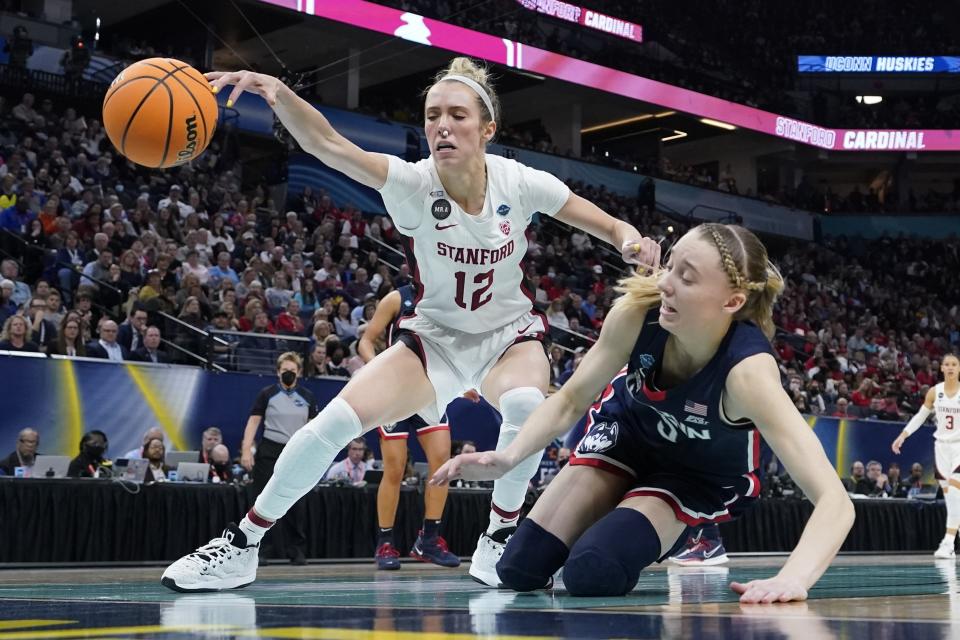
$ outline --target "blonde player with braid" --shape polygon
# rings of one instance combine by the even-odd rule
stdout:
[[[931,414],[935,414],[936,421],[935,442],[935,475],[943,491],[946,504],[946,527],[945,534],[934,554],[937,559],[955,559],[955,540],[960,521],[960,424],[954,424],[960,421],[960,359],[954,354],[947,354],[942,359],[941,370],[944,375],[944,381],[929,389],[923,405],[892,444],[892,451],[899,455],[904,441],[922,426]]]
[[[692,528],[733,519],[757,497],[760,436],[764,437],[815,506],[799,543],[776,576],[730,585],[744,603],[802,600],[830,564],[854,522],[854,508],[820,444],[783,389],[768,339],[773,334],[772,307],[784,283],[757,237],[742,227],[708,223],[692,229],[676,245],[664,270],[654,276],[635,275],[620,282],[620,297],[607,317],[600,336],[569,381],[533,412],[512,444],[502,451],[460,455],[443,465],[431,481],[441,483],[454,478],[495,479],[569,429],[588,408],[588,429],[564,468],[553,481],[510,541],[496,569],[503,586],[522,591],[543,588],[561,566],[566,591],[577,596],[619,596],[633,589],[643,568],[676,552]]]

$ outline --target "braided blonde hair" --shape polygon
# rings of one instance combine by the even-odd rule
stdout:
[[[719,252],[722,266],[732,287],[747,292],[747,301],[734,316],[736,320],[750,320],[757,324],[768,338],[772,338],[776,329],[772,317],[773,305],[784,287],[784,281],[778,269],[769,259],[766,248],[756,235],[740,225],[727,225],[716,223],[705,223],[695,229],[702,237],[711,240]]]
[[[706,223],[691,230],[714,244],[720,253],[721,263],[732,288],[747,291],[747,301],[734,317],[738,320],[750,320],[757,324],[768,338],[772,338],[776,329],[772,317],[773,306],[784,285],[783,279],[777,267],[770,261],[765,247],[753,233],[741,226]],[[638,272],[621,280],[615,290],[623,295],[616,301],[617,305],[630,308],[650,308],[660,304],[661,295],[657,283],[664,270],[658,269],[650,275],[642,275]]]

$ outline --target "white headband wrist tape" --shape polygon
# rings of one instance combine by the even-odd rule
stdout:
[[[474,90],[481,99],[492,119],[495,121],[496,117],[493,107],[491,99],[481,85],[475,81],[462,75],[448,75],[441,78],[441,81],[451,80],[461,82]]]

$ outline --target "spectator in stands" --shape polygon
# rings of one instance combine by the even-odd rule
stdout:
[[[14,282],[8,279],[4,278],[0,280],[0,322],[5,322],[10,317],[17,313],[18,309],[18,305],[12,300],[15,288]]]
[[[865,469],[862,461],[855,461],[851,466],[851,476],[842,480],[843,485],[849,494],[855,492],[859,482],[865,479]]]
[[[233,472],[231,467],[229,450],[224,444],[218,444],[211,450],[210,457],[210,462],[211,466],[210,473],[210,481],[214,483],[231,483],[234,479]]]
[[[886,474],[883,473],[881,464],[878,461],[872,460],[866,464],[866,476],[858,480],[854,492],[860,494],[876,497],[890,495],[891,491]]]
[[[0,474],[11,476],[15,474],[15,467],[24,467],[28,474],[32,470],[39,446],[39,435],[36,430],[29,428],[25,428],[18,433],[17,442],[14,451],[8,456],[0,462]]]
[[[74,314],[66,314],[61,322],[55,343],[47,354],[65,355],[71,357],[86,357],[86,346],[84,341],[82,328],[83,322],[79,316]]]
[[[353,440],[348,444],[347,451],[347,457],[341,461],[332,465],[325,476],[325,480],[344,480],[354,485],[360,484],[363,480],[366,470],[366,464],[364,460],[367,449],[365,441],[362,437]]]
[[[181,266],[182,273],[184,278],[189,275],[193,275],[197,277],[197,282],[201,285],[207,285],[210,280],[211,276],[208,268],[199,262],[200,258],[200,253],[195,248],[186,252],[186,261]]]
[[[122,346],[117,342],[118,326],[113,320],[106,319],[101,323],[99,333],[99,340],[88,343],[87,348],[88,357],[106,359],[116,362],[120,362],[130,360],[130,353]]]
[[[849,412],[849,401],[844,397],[840,397],[837,399],[835,411],[831,414],[832,417],[845,418],[850,418],[854,417]]]
[[[29,317],[31,332],[31,340],[38,345],[41,351],[45,353],[49,353],[56,343],[58,331],[56,325],[50,320],[46,319],[47,309],[47,297],[37,295],[29,302]]]
[[[157,439],[164,440],[164,433],[161,427],[155,426],[146,430],[142,438],[141,445],[127,452],[121,457],[129,459],[136,458],[147,458],[144,454],[144,450],[152,439]]]
[[[21,315],[11,315],[6,321],[0,334],[0,350],[7,351],[33,352],[40,353],[39,345],[30,340],[29,321]]]
[[[342,300],[337,307],[336,317],[334,319],[334,325],[337,336],[344,342],[348,344],[357,339],[358,333],[359,321],[351,315],[350,303]]]
[[[112,463],[105,456],[109,446],[106,434],[99,430],[93,430],[84,434],[79,445],[79,454],[70,462],[67,475],[74,478],[88,478],[111,477]]]
[[[19,264],[15,260],[9,259],[4,259],[0,264],[0,275],[4,279],[10,280],[14,286],[14,291],[12,299],[14,303],[19,306],[26,304],[32,295],[31,290],[29,285],[19,280],[20,272]]]
[[[161,333],[159,328],[155,326],[148,326],[144,332],[143,345],[133,355],[133,359],[141,362],[164,363],[169,363],[171,358],[164,352],[159,350],[161,342]]]
[[[923,482],[923,477],[924,469],[922,464],[916,462],[911,465],[911,470],[910,475],[900,483],[900,489],[906,497],[912,497],[922,492],[926,487]]]
[[[217,257],[217,264],[208,270],[210,281],[210,286],[217,289],[225,278],[235,285],[239,284],[239,277],[236,272],[231,266],[231,254],[227,251],[221,251]]]
[[[135,353],[142,347],[148,319],[148,315],[145,309],[140,304],[135,304],[128,318],[118,327],[118,333],[117,342],[131,353]]]
[[[113,263],[113,254],[111,250],[105,247],[97,253],[97,258],[86,263],[83,268],[82,273],[81,284],[92,287],[95,290],[100,290],[101,286],[101,282],[105,283],[110,281],[111,277],[110,272],[110,268]]]
[[[301,314],[305,317],[311,317],[319,306],[319,302],[316,289],[316,281],[307,273],[312,267],[312,263],[307,262],[305,266],[304,276],[301,281],[300,289],[295,294],[293,299],[297,301],[300,305]]]
[[[288,303],[285,310],[277,316],[276,329],[279,334],[302,336],[305,331],[303,322],[300,313],[300,303],[295,299],[291,299]]]
[[[905,497],[906,492],[904,489],[903,495],[899,495],[902,482],[901,471],[898,463],[892,461],[889,465],[887,473],[887,483],[889,487],[889,493],[890,497],[895,497],[900,498]]]
[[[293,297],[294,293],[289,287],[288,279],[283,272],[277,272],[273,278],[273,286],[267,289],[265,294],[268,305],[271,311],[279,311],[285,309],[290,301]]]
[[[198,462],[212,464],[212,450],[218,445],[222,444],[223,440],[222,432],[218,427],[212,426],[203,431],[199,458]]]
[[[141,457],[148,460],[148,467],[144,479],[144,483],[162,482],[167,480],[169,469],[165,463],[165,446],[162,438],[151,438],[143,447],[141,451]]]

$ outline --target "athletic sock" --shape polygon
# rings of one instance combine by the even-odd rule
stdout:
[[[435,538],[439,535],[439,528],[442,520],[424,520],[423,522],[423,540]]]
[[[489,524],[486,533],[492,536],[496,533],[509,530],[510,532],[518,526],[520,509],[513,511],[506,511],[498,507],[495,503],[491,503],[491,509],[489,517]]]
[[[394,541],[393,536],[393,526],[388,528],[379,528],[378,535],[377,545],[378,547],[386,543],[393,545]]]
[[[272,527],[274,523],[264,519],[257,515],[253,509],[250,509],[240,523],[238,528],[244,533],[248,545],[254,545],[260,542],[267,531]]]

